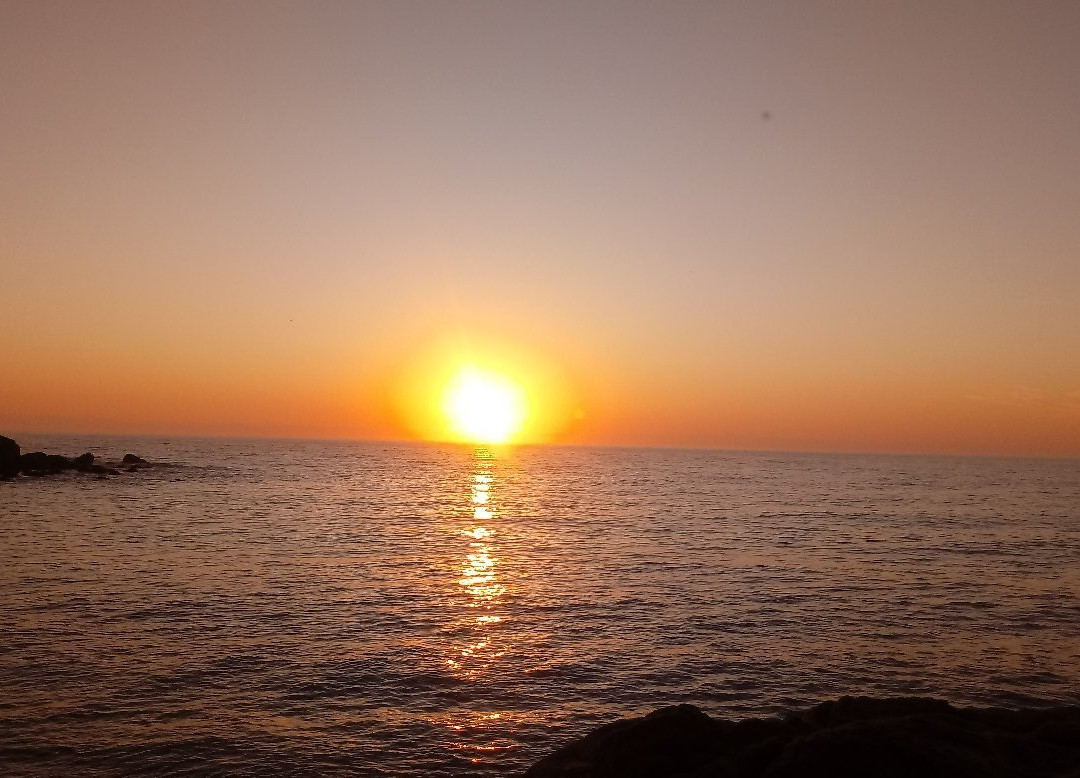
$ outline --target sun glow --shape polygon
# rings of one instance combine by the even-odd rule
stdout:
[[[565,431],[581,422],[575,411],[583,402],[565,370],[538,351],[518,343],[510,343],[472,334],[457,333],[436,338],[426,345],[402,351],[400,364],[393,370],[386,397],[403,434],[422,440],[490,445],[558,442]],[[476,506],[478,514],[487,507],[479,500]]]
[[[461,368],[452,376],[446,387],[443,397],[443,409],[453,434],[460,439],[471,442],[497,444],[511,442],[520,431],[526,418],[526,404],[523,391],[514,381],[502,374],[470,365]]]

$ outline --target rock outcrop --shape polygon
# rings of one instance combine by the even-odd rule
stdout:
[[[0,478],[9,478],[17,475],[20,470],[21,449],[18,443],[10,438],[0,436]]]
[[[662,709],[642,718],[619,721],[596,730],[539,761],[525,773],[526,778],[788,778],[812,776],[904,778],[1001,778],[1016,776],[1080,778],[1080,706],[1021,710],[956,708],[943,701],[925,698],[876,699],[846,697],[780,717],[733,722],[712,719],[694,706],[684,705]]]
[[[55,475],[64,471],[76,470],[82,473],[104,476],[121,474],[118,469],[97,463],[93,453],[88,452],[73,458],[61,455],[42,452],[21,453],[20,445],[11,438],[0,436],[0,479],[11,479],[21,474],[37,477]],[[124,469],[129,473],[151,463],[146,460],[133,454],[126,454],[123,459],[123,464],[130,465]]]
[[[20,468],[23,473],[30,475],[38,475],[55,474],[67,470],[75,468],[74,460],[64,456],[55,454],[48,454],[41,452],[23,453],[20,459]]]

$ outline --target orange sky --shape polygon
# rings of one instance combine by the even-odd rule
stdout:
[[[0,280],[4,322],[0,344],[0,433],[49,431],[389,438],[412,437],[407,398],[428,391],[422,367],[439,354],[462,354],[538,375],[540,438],[580,443],[786,449],[1080,455],[1080,47],[1080,7],[1075,2],[945,2],[941,3],[529,4],[5,2],[0,13]]]

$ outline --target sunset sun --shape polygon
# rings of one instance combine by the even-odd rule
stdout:
[[[495,444],[511,442],[520,431],[526,416],[526,405],[522,389],[510,378],[499,373],[469,365],[461,368],[452,376],[446,387],[443,397],[443,410],[452,431],[456,437],[470,442]]]

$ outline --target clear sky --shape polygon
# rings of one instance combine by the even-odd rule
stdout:
[[[401,438],[415,434],[401,410],[448,348],[492,364],[534,365],[555,418],[544,438],[579,443],[800,449],[1080,455],[1080,3],[1076,2],[464,2],[3,2],[0,9],[0,431],[127,432]]]

